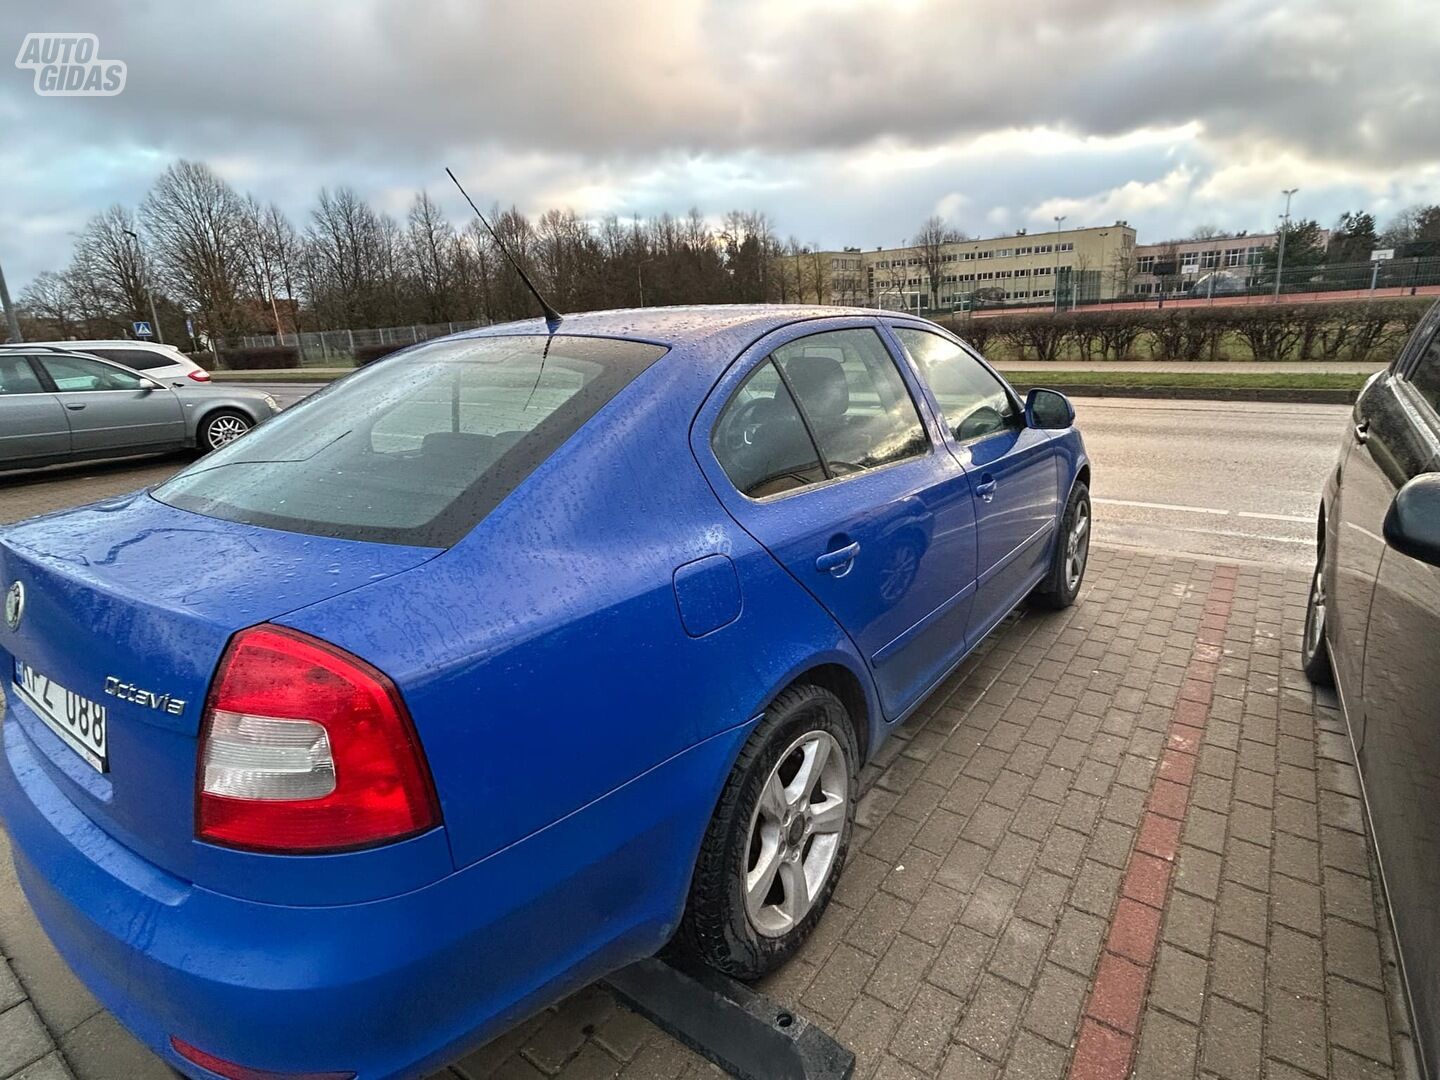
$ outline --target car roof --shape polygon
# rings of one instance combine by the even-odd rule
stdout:
[[[131,339],[86,339],[82,340],[65,340],[31,341],[9,344],[31,346],[44,346],[61,349],[69,349],[84,351],[87,347],[126,348],[158,348],[170,352],[179,352],[176,347],[164,343],[139,341]]]
[[[724,335],[746,332],[753,338],[797,321],[848,316],[875,317],[904,317],[906,313],[854,307],[798,305],[755,304],[751,305],[703,305],[605,310],[565,315],[557,333],[639,339],[669,345],[695,344]],[[456,337],[479,337],[527,333],[546,334],[549,330],[542,318],[503,323],[463,333]]]

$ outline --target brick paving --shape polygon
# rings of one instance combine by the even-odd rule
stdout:
[[[833,904],[808,944],[762,989],[828,1028],[858,1054],[857,1076],[878,1080],[1109,1077],[1305,1080],[1411,1077],[1413,1059],[1348,743],[1333,698],[1313,695],[1295,659],[1307,581],[1292,571],[1096,546],[1082,602],[1062,614],[1019,613],[1006,621],[865,768],[855,844]],[[0,1078],[164,1076],[54,957],[18,895],[6,857],[0,882]],[[593,987],[513,1030],[439,1075],[447,1080],[619,1077],[661,1080],[719,1075],[719,1071]]]

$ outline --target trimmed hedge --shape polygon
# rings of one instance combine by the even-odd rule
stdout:
[[[1018,360],[1055,361],[1067,353],[1081,360],[1118,360],[1132,357],[1141,350],[1156,360],[1204,360],[1220,358],[1223,344],[1241,342],[1255,360],[1368,360],[1389,362],[1432,304],[1431,300],[1402,298],[1328,303],[1229,305],[1013,314],[979,318],[942,320],[943,324],[981,351],[996,343],[1009,346]]]
[[[264,347],[226,349],[219,355],[224,368],[230,370],[264,370],[298,368],[299,352],[295,346],[268,346]]]
[[[393,343],[389,344],[381,344],[356,346],[354,350],[354,356],[357,366],[363,366],[368,364],[409,346],[410,343]]]

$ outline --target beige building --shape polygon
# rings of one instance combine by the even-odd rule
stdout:
[[[1264,259],[1264,252],[1277,244],[1277,233],[1242,233],[1136,246],[1134,274],[1126,292],[1142,296],[1182,292],[1216,272],[1241,280],[1247,279]]]
[[[1055,304],[1058,281],[1061,303],[1095,301],[1129,293],[1134,270],[1135,231],[1122,221],[1108,226],[1020,234],[943,244],[932,250],[923,247],[817,252],[791,257],[791,270],[804,293],[822,296],[825,303],[938,313],[965,308],[977,303]]]

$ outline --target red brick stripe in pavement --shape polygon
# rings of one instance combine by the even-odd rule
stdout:
[[[1140,1020],[1158,946],[1159,933],[1204,727],[1209,715],[1213,687],[1236,586],[1238,567],[1225,565],[1216,567],[1189,665],[1171,716],[1167,741],[1122,882],[1121,894],[1110,922],[1105,946],[1092,982],[1068,1074],[1071,1080],[1121,1080],[1129,1074],[1139,1039]]]

